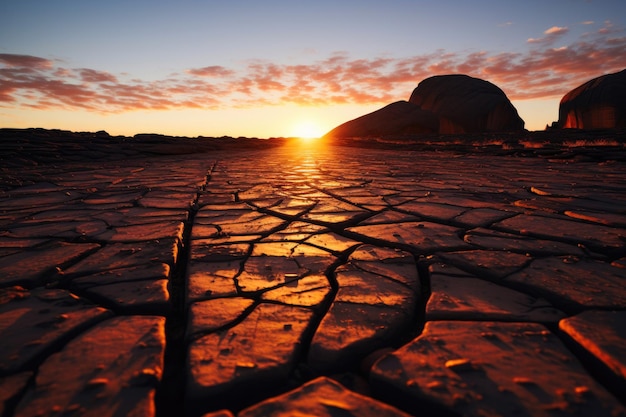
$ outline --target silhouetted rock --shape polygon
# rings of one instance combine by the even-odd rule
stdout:
[[[398,101],[373,112],[342,124],[327,133],[326,137],[361,137],[414,134],[450,134],[513,131],[520,131],[524,129],[524,122],[502,90],[492,83],[465,75],[444,75],[431,77],[421,82],[413,92],[408,102]]]
[[[469,133],[501,131],[516,131],[524,129],[524,122],[519,116],[515,108],[502,90],[495,85],[487,81],[465,75],[444,75],[431,77],[420,82],[410,97],[409,102],[418,105],[423,109],[435,113],[439,118],[439,133]]]
[[[342,124],[331,131],[326,135],[334,137],[361,137],[385,135],[406,134],[437,133],[439,128],[439,123],[437,115],[422,109],[418,106],[406,101],[399,101],[388,105],[378,110]]]
[[[559,119],[556,127],[565,128],[587,129],[626,128],[626,69],[619,72],[598,77],[583,84],[566,94],[561,100],[559,108]]]

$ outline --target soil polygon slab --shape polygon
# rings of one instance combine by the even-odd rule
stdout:
[[[526,288],[530,291],[540,294],[557,307],[577,310],[583,308],[605,308],[621,309],[626,308],[626,293],[623,288],[626,277],[626,270],[606,263],[590,260],[579,260],[569,257],[552,257],[533,260],[529,266],[522,270],[505,278],[507,282]]]
[[[168,264],[158,263],[153,264],[148,264],[112,270],[76,278],[71,280],[71,288],[76,289],[85,289],[96,286],[144,280],[160,280],[169,278],[171,269]]]
[[[178,255],[178,240],[162,239],[157,241],[130,243],[114,243],[106,246],[77,263],[64,271],[67,274],[91,274],[114,269],[149,264],[157,264],[165,263],[172,267],[174,266]]]
[[[619,377],[626,381],[626,311],[586,311],[575,316],[561,320],[558,327],[581,346],[600,360]]]
[[[195,197],[195,193],[178,193],[163,191],[150,191],[138,201],[140,206],[150,208],[179,209],[186,209],[190,208]]]
[[[154,397],[156,388],[160,383],[163,366],[163,358],[165,347],[164,318],[147,316],[113,317],[97,325],[73,340],[60,351],[49,357],[40,367],[33,387],[29,388],[17,407],[16,412],[17,416],[38,415],[57,415],[61,413],[81,412],[100,416],[133,415],[154,416]]]
[[[420,217],[442,221],[448,221],[458,216],[467,211],[467,208],[441,203],[436,203],[416,201],[412,201],[395,207],[396,209],[414,214]]]
[[[323,234],[318,234],[314,235],[307,239],[306,238],[306,243],[323,248],[326,250],[338,253],[346,250],[360,243],[351,239],[332,233],[325,233]]]
[[[414,222],[418,220],[416,216],[404,213],[399,212],[394,210],[385,210],[359,223],[362,225],[387,224],[406,222]]]
[[[104,222],[100,221],[61,221],[57,222],[47,222],[24,224],[11,228],[3,234],[8,237],[28,239],[29,238],[56,238],[75,239],[80,237],[93,239],[98,238],[102,240],[102,237],[107,238],[107,232],[111,233]]]
[[[15,397],[23,390],[24,390],[29,380],[33,376],[33,372],[28,371],[8,376],[0,377],[0,415],[5,415],[5,411],[8,414],[6,403]]]
[[[267,384],[283,384],[294,366],[296,358],[301,348],[303,333],[309,325],[312,314],[310,310],[298,307],[262,303],[255,308],[242,322],[227,330],[202,337],[191,343],[187,360],[188,378],[188,396],[191,401],[198,401],[218,395],[222,395],[240,385],[262,388]]]
[[[64,340],[107,317],[112,313],[84,299],[79,298],[65,290],[57,289],[38,289],[27,291],[19,287],[0,289],[0,339],[4,341],[0,345],[0,372],[4,373],[17,371],[39,360],[60,344]]]
[[[626,230],[626,215],[622,214],[609,213],[605,212],[593,212],[575,209],[573,210],[567,210],[563,213],[566,215],[573,218],[597,223],[609,226],[622,228]]]
[[[457,250],[470,247],[470,246],[458,237],[459,228],[428,222],[408,222],[397,224],[383,224],[351,227],[345,230],[380,241],[384,241],[393,244],[408,245],[423,253],[430,253],[445,250]]]
[[[178,221],[167,221],[169,222],[164,222],[144,224],[129,226],[115,228],[115,231],[109,239],[112,242],[135,242],[155,240],[166,238],[173,238],[182,243],[182,235],[184,224]]]
[[[415,290],[419,287],[420,283],[416,265],[413,257],[409,253],[399,251],[394,253],[395,257],[381,258],[378,260],[358,260],[360,253],[356,252],[351,255],[350,260],[350,264],[358,269],[398,282],[402,283]],[[408,256],[403,256],[404,253]]]
[[[318,372],[327,372],[331,370],[347,369],[368,354],[375,350],[389,345],[397,337],[412,324],[414,312],[408,304],[395,308],[380,304],[376,305],[358,304],[335,301],[322,320],[312,340],[308,356],[308,364]]]
[[[323,224],[337,224],[345,222],[349,222],[354,219],[362,215],[365,212],[357,211],[350,212],[340,211],[335,212],[325,211],[311,211],[304,215],[302,219],[311,221],[315,222],[319,222]]]
[[[235,261],[211,262],[210,263],[198,262],[194,262],[189,265],[187,272],[187,301],[213,297],[228,296],[237,295],[237,289],[235,283],[235,277],[239,273],[242,263],[239,259]]]
[[[143,280],[96,286],[86,290],[86,295],[98,300],[115,311],[127,314],[142,314],[165,315],[168,313],[171,307],[169,300],[168,281],[165,279],[157,280]]]
[[[470,251],[441,253],[437,255],[448,263],[470,272],[480,277],[486,277],[494,279],[501,279],[521,269],[531,261],[531,258],[525,255],[512,252],[498,251],[485,251],[474,250]]]
[[[78,244],[59,242],[52,242],[47,245],[8,255],[0,258],[0,282],[4,285],[13,285],[17,284],[21,285],[34,286],[52,278],[59,271],[55,268],[62,268],[68,263],[100,247],[100,245],[92,243]]]
[[[251,249],[251,245],[247,243],[239,243],[225,244],[215,243],[209,239],[204,240],[191,240],[190,258],[192,263],[199,262],[216,262],[231,261],[247,257]]]
[[[526,323],[470,322],[444,322],[427,322],[423,334],[395,352],[384,357],[375,364],[370,376],[376,395],[385,398],[395,397],[393,405],[415,411],[420,402],[430,403],[440,414],[451,413],[467,416],[500,415],[504,416],[515,415],[549,416],[559,413],[575,416],[612,416],[626,412],[623,406],[588,374],[573,355],[564,347],[558,338],[541,325]]]
[[[503,230],[537,237],[564,241],[576,244],[583,244],[598,251],[615,251],[623,249],[626,230],[613,228],[601,225],[593,225],[584,222],[539,216],[529,215],[518,215],[494,224],[494,227],[502,228]]]
[[[285,257],[269,256],[261,256],[257,257],[251,257],[246,260],[241,274],[237,277],[238,285],[243,292],[254,292],[279,286],[297,279],[310,271],[299,266],[299,264],[293,259]]]
[[[335,300],[340,302],[398,307],[406,306],[409,310],[415,303],[416,294],[412,289],[398,282],[380,275],[365,271],[348,267],[344,267],[336,270],[336,278],[339,288]]]
[[[580,256],[585,254],[581,248],[573,244],[533,238],[481,228],[476,228],[466,233],[464,237],[465,242],[487,249],[494,250],[511,251],[521,253],[526,253],[539,256],[552,255],[576,255]]]
[[[311,307],[315,307],[323,303],[326,298],[331,291],[331,287],[327,277],[320,275],[309,275],[287,283],[284,285],[272,290],[264,292],[261,296],[263,300],[267,300],[276,301],[288,305]]]
[[[548,302],[484,280],[466,277],[454,277],[437,274],[431,274],[430,281],[431,294],[426,306],[425,320],[487,320],[535,322],[548,323],[555,323],[564,317],[563,313],[551,306]]]
[[[241,317],[246,310],[255,302],[251,299],[240,297],[230,297],[228,298],[221,298],[198,302],[191,304],[189,311],[187,334],[191,337],[197,333],[208,333],[225,327]]]
[[[393,407],[357,393],[350,391],[337,382],[326,377],[319,377],[287,393],[264,401],[241,411],[237,417],[259,417],[302,416],[308,415],[322,417],[340,416],[345,417],[409,417],[407,414]]]
[[[453,218],[453,221],[471,227],[476,227],[487,226],[495,222],[500,221],[508,217],[512,217],[515,213],[488,208],[473,208]]]
[[[7,198],[0,200],[0,205],[6,210],[19,210],[23,208],[30,208],[42,206],[46,206],[48,208],[53,207],[57,204],[61,205],[75,199],[79,199],[81,194],[61,191],[53,192],[39,193],[32,195],[23,195],[16,197]]]

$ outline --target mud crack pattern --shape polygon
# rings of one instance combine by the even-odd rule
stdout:
[[[282,409],[328,416],[340,411],[348,415],[512,415],[590,415],[625,414],[618,397],[625,387],[626,257],[626,168],[620,163],[427,152],[288,146],[276,149],[90,161],[71,160],[2,171],[0,202],[0,336],[0,390],[3,416],[58,415],[71,412],[77,415],[277,415]]]

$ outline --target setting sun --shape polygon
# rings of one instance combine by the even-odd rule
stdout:
[[[292,136],[297,137],[304,139],[315,139],[321,137],[325,133],[322,127],[310,121],[303,121],[305,122],[300,122],[294,125],[292,132]]]

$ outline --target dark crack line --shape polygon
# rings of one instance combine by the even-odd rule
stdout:
[[[342,252],[332,264],[328,266],[324,273],[329,283],[331,289],[322,302],[313,309],[315,313],[306,331],[302,336],[301,343],[300,357],[295,360],[297,364],[295,369],[300,371],[300,377],[306,380],[313,378],[314,376],[308,368],[307,364],[307,360],[312,341],[323,319],[327,315],[335,300],[340,287],[336,277],[336,269],[341,266],[347,263],[350,256],[358,246],[354,246]]]
[[[184,402],[186,375],[186,350],[185,339],[187,319],[187,312],[185,301],[187,267],[189,262],[192,228],[199,209],[198,203],[201,195],[207,188],[218,162],[216,161],[209,168],[205,177],[205,182],[198,190],[189,210],[183,233],[180,252],[168,284],[168,289],[170,294],[171,312],[167,315],[165,327],[166,345],[164,356],[164,364],[162,381],[157,390],[155,398],[156,416],[161,417],[184,415]]]

